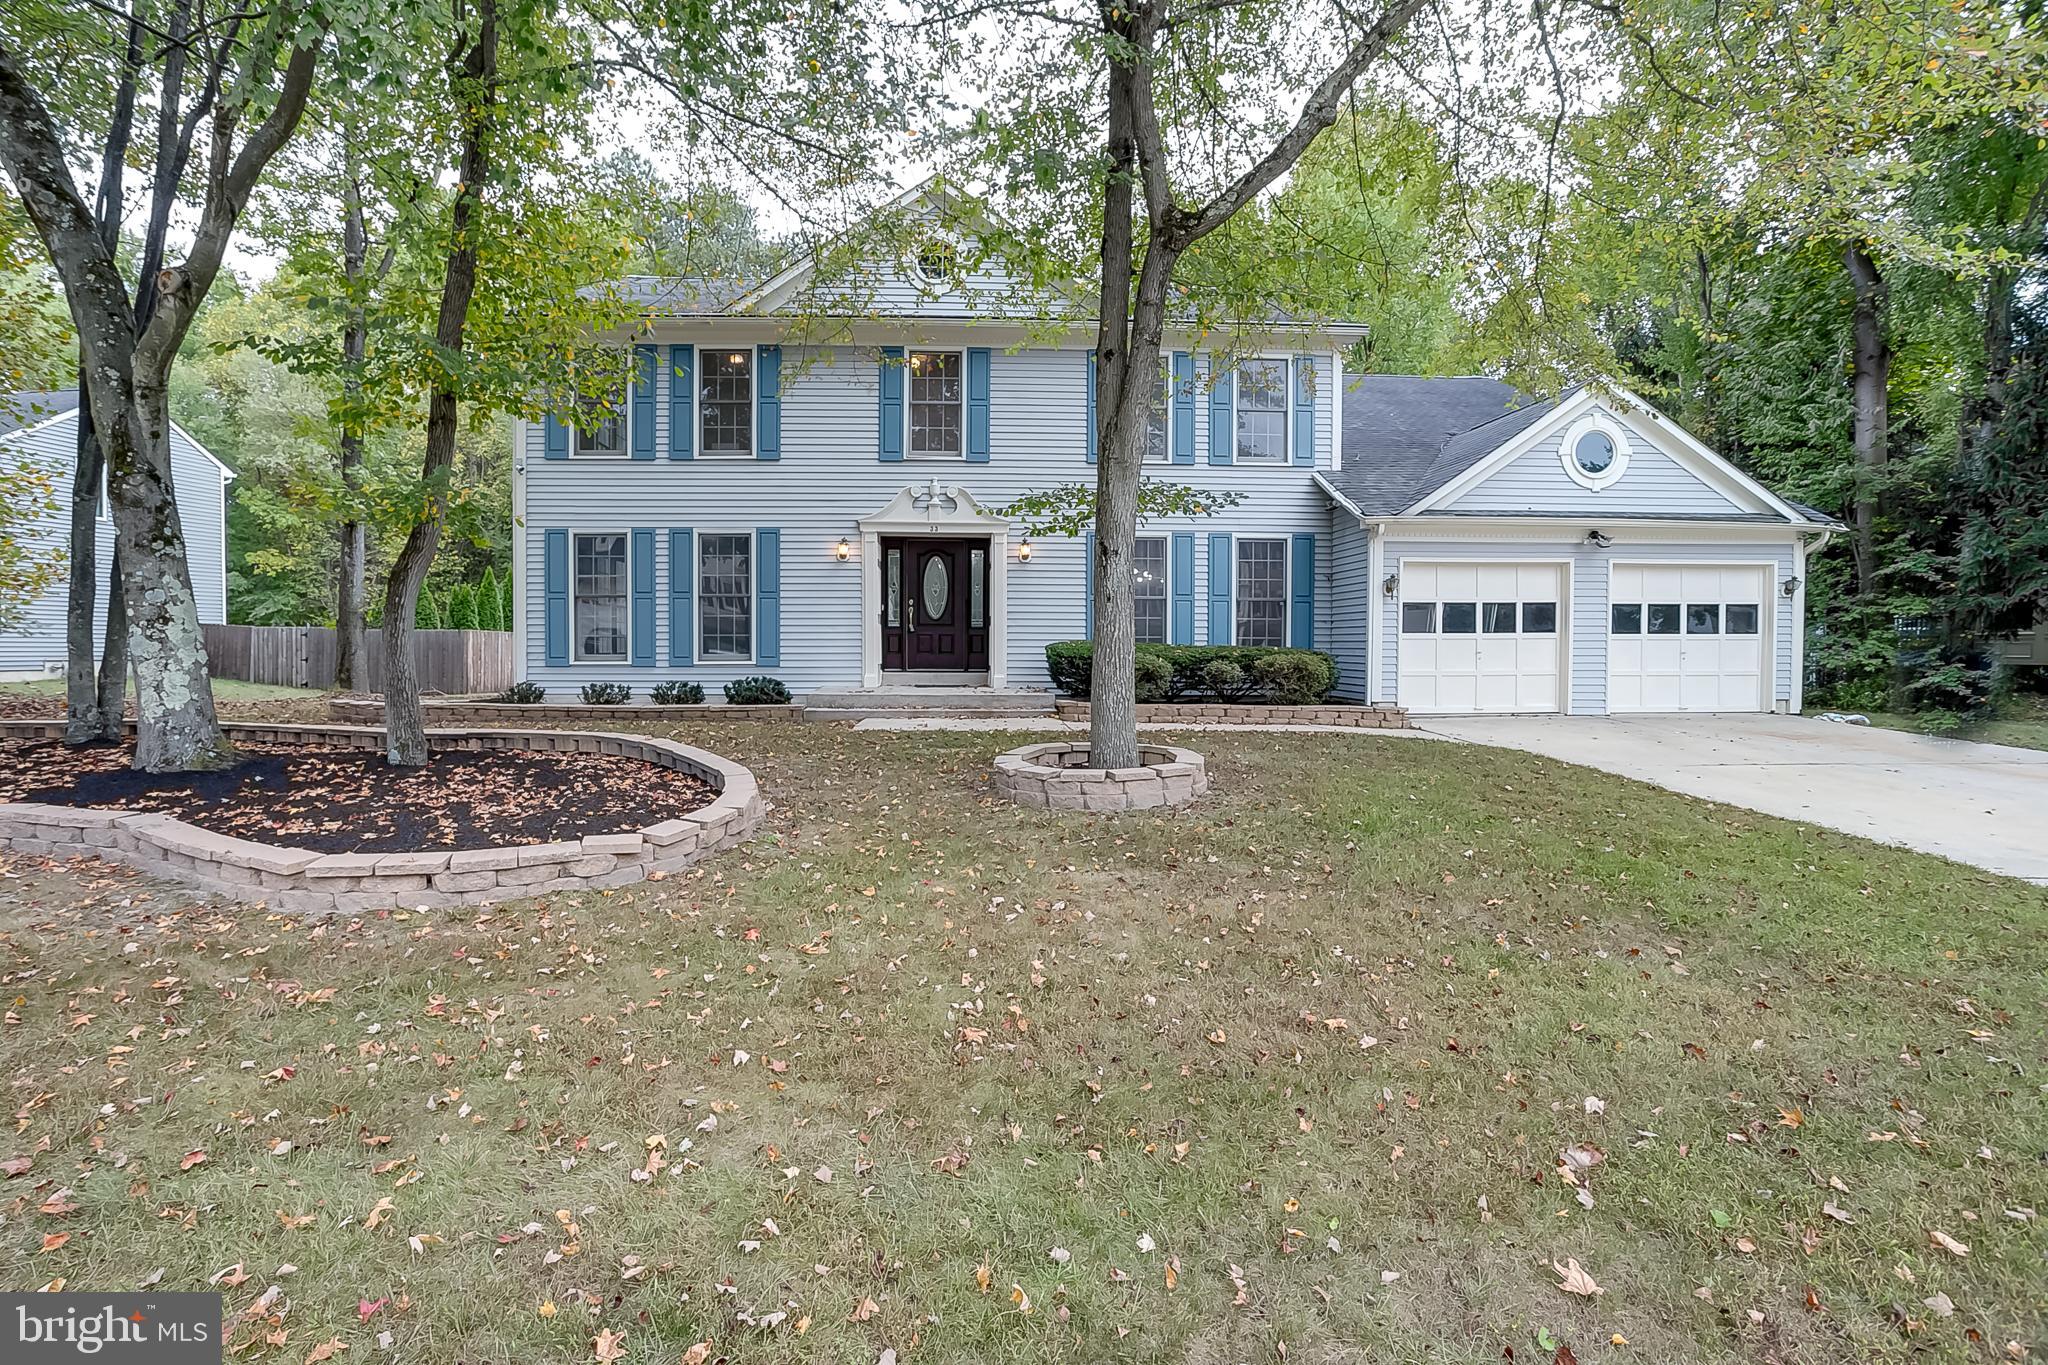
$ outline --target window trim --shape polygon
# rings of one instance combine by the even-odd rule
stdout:
[[[1222,643],[1238,645],[1238,546],[1245,541],[1278,542],[1282,547],[1281,570],[1281,645],[1261,647],[1288,648],[1285,642],[1291,638],[1292,584],[1292,538],[1291,534],[1232,533],[1230,576],[1231,593],[1230,600],[1231,640]]]
[[[1160,541],[1166,550],[1163,558],[1164,572],[1162,578],[1164,589],[1161,600],[1165,603],[1165,638],[1157,643],[1172,644],[1173,582],[1172,532],[1151,534],[1140,532],[1134,539],[1134,543],[1150,540]],[[1133,605],[1133,624],[1135,635],[1136,617],[1135,605],[1137,597],[1134,578]],[[1133,568],[1135,574],[1135,554]]]
[[[1564,473],[1576,484],[1590,491],[1599,492],[1621,479],[1629,467],[1631,456],[1631,442],[1626,429],[1614,418],[1596,407],[1566,427],[1559,449],[1559,459]],[[1605,435],[1613,445],[1615,453],[1612,462],[1604,469],[1596,473],[1585,470],[1579,463],[1576,453],[1578,444],[1584,437],[1596,433]]]
[[[1149,431],[1146,447],[1141,453],[1141,466],[1169,466],[1174,464],[1174,393],[1175,377],[1173,371],[1174,352],[1169,349],[1160,351],[1161,364],[1159,393],[1163,423],[1163,438],[1160,455],[1156,459],[1151,455],[1149,445]]]
[[[746,343],[725,345],[697,342],[693,358],[691,385],[692,458],[697,459],[751,461],[759,459],[759,405],[760,343]],[[748,448],[744,452],[711,450],[705,439],[704,425],[706,406],[703,396],[704,358],[708,353],[745,351],[748,356],[749,395],[748,400]]]
[[[904,460],[911,462],[965,463],[969,444],[967,347],[929,346],[915,346],[905,345],[903,359],[902,446]],[[911,358],[918,354],[959,356],[960,362],[960,450],[955,454],[928,451],[916,452],[912,444],[912,408],[911,385],[912,379]]]
[[[694,667],[754,666],[758,659],[759,637],[759,528],[734,526],[692,527],[691,595],[692,617],[692,656]],[[707,657],[703,648],[704,614],[701,569],[709,537],[745,535],[749,540],[749,652],[745,658]]]
[[[634,376],[629,372],[621,381],[617,397],[619,401],[617,415],[620,437],[619,447],[611,450],[586,450],[583,445],[585,433],[580,425],[570,423],[571,458],[593,460],[627,460],[632,458],[632,391]],[[605,532],[593,532],[585,534],[605,534]],[[580,396],[576,405],[581,406]]]
[[[1234,358],[1230,361],[1232,381],[1230,437],[1232,464],[1269,468],[1292,467],[1295,452],[1293,440],[1296,408],[1294,357],[1290,354],[1274,354],[1260,352]],[[1238,416],[1244,388],[1240,371],[1244,363],[1253,361],[1278,361],[1283,368],[1285,406],[1282,412],[1283,419],[1281,453],[1277,459],[1247,459],[1242,455],[1238,435]]]
[[[634,647],[632,609],[635,586],[633,571],[632,528],[574,528],[569,530],[568,632],[570,637],[570,666],[631,667]],[[625,651],[618,656],[588,657],[581,656],[576,616],[578,541],[584,537],[618,535],[623,541],[625,552]]]

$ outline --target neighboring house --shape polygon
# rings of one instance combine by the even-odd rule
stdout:
[[[170,443],[174,488],[201,623],[220,623],[226,620],[226,562],[225,529],[226,485],[234,476],[220,461],[173,422]],[[25,538],[70,549],[70,493],[76,457],[78,398],[76,390],[17,393],[0,398],[0,460],[12,465],[31,461],[56,473],[59,509],[38,525],[24,529]],[[22,680],[62,674],[65,667],[68,578],[62,577],[29,607],[18,629],[0,635],[0,680]],[[101,644],[114,531],[103,489],[95,541],[99,589],[96,608],[95,649]]]
[[[598,679],[645,688],[670,677],[717,685],[746,674],[772,673],[798,692],[927,684],[1046,688],[1045,644],[1090,633],[1092,536],[1031,541],[998,511],[1026,492],[1095,478],[1093,327],[984,266],[939,226],[908,262],[878,261],[846,283],[825,283],[805,260],[751,290],[642,277],[627,282],[645,306],[631,380],[606,421],[521,423],[515,435],[515,571],[526,677],[561,695]],[[1142,525],[1136,610],[1141,640],[1314,646],[1337,656],[1340,696],[1427,711],[1798,710],[1805,554],[1838,524],[1774,496],[1638,401],[1581,389],[1532,405],[1495,381],[1346,375],[1342,353],[1363,327],[1277,323],[1231,338],[1227,360],[1197,337],[1171,334],[1146,475],[1244,498],[1222,514]]]

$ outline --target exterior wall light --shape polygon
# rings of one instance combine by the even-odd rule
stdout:
[[[1596,548],[1603,549],[1610,547],[1613,543],[1612,538],[1601,530],[1593,529],[1586,534],[1586,543]]]
[[[1020,562],[1028,562],[1032,559],[1033,547],[1030,538],[1025,535],[1018,548],[1018,557]]]
[[[841,562],[849,561],[851,554],[851,548],[847,539],[843,537],[838,541],[835,551],[836,557]]]
[[[1801,585],[1801,580],[1796,577],[1788,577],[1781,583],[1781,594],[1788,599],[1795,596]]]
[[[1391,598],[1397,593],[1399,585],[1399,575],[1397,571],[1386,575],[1381,584],[1382,590],[1385,595]]]

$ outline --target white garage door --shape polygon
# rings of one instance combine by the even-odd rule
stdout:
[[[1561,625],[1566,597],[1564,566],[1554,564],[1402,562],[1399,572],[1401,598],[1398,648],[1399,704],[1414,712],[1554,712],[1561,709],[1562,688]]]
[[[1768,570],[1761,566],[1616,564],[1610,570],[1609,709],[1615,712],[1751,712],[1766,709]]]

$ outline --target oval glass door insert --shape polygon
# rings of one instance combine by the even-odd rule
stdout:
[[[937,621],[945,618],[950,594],[950,579],[947,558],[942,554],[934,554],[927,559],[922,576],[922,607],[927,621]]]

